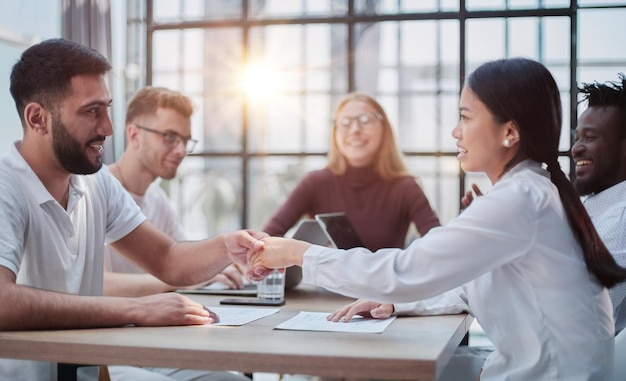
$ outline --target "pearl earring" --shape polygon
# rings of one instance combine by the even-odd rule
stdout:
[[[505,139],[503,142],[503,145],[506,147],[510,147],[511,143],[509,139]]]

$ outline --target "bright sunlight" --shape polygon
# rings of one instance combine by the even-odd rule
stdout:
[[[248,99],[249,100],[255,102],[271,98],[276,93],[279,86],[279,79],[277,73],[269,67],[261,63],[250,63],[244,71],[242,82],[242,87]]]

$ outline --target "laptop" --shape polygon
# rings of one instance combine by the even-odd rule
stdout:
[[[247,296],[256,296],[257,292],[255,283],[245,284],[244,288],[240,289],[230,289],[226,284],[219,282],[215,282],[206,286],[196,289],[180,289],[176,291],[180,293],[194,294],[217,295]]]

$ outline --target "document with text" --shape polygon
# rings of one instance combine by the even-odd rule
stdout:
[[[348,322],[333,322],[326,319],[329,313],[325,312],[309,312],[303,311],[294,317],[276,326],[275,329],[290,330],[324,331],[337,332],[370,333],[381,333],[395,320],[396,316],[393,316],[386,319],[378,319],[366,318],[359,316],[355,316]]]
[[[214,323],[215,326],[240,326],[265,317],[269,316],[278,312],[280,308],[264,308],[244,307],[240,308],[236,307],[206,306],[205,307],[219,316],[219,323]]]

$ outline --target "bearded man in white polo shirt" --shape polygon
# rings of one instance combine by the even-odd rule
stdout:
[[[63,39],[50,39],[34,45],[25,50],[12,69],[10,87],[23,128],[23,138],[12,145],[7,155],[0,159],[0,306],[0,330],[61,329],[124,326],[130,324],[141,326],[192,325],[209,324],[217,320],[217,316],[202,305],[178,293],[164,293],[135,298],[102,297],[103,247],[109,243],[116,251],[129,258],[166,283],[181,286],[198,283],[214,276],[235,260],[244,265],[246,252],[262,249],[264,233],[244,231],[220,235],[203,241],[177,242],[147,221],[131,197],[102,165],[102,144],[113,132],[108,108],[112,102],[105,75],[112,67],[101,54],[77,43]],[[0,380],[55,380],[55,368],[53,363],[19,360],[0,359]]]

